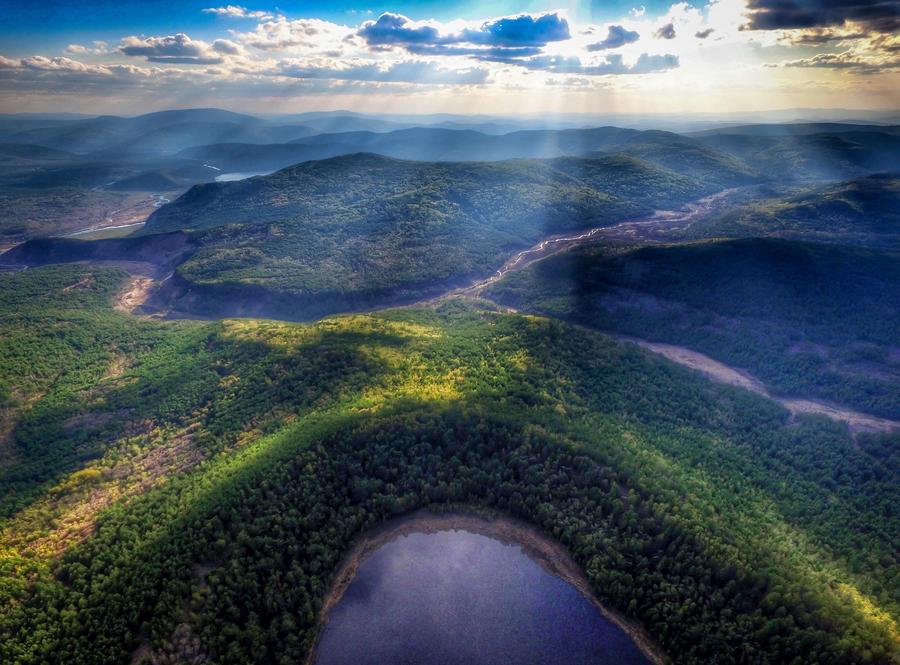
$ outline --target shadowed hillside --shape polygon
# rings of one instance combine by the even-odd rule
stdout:
[[[769,239],[750,239],[641,248],[615,247],[577,250],[542,261],[492,286],[486,294],[504,304],[545,313],[590,326],[655,341],[685,346],[750,372],[780,394],[826,398],[890,418],[900,418],[900,365],[896,353],[900,340],[900,253]]]

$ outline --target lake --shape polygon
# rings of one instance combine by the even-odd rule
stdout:
[[[228,182],[237,181],[257,176],[270,174],[273,171],[268,171],[264,172],[233,172],[223,173],[215,177],[215,182]]]
[[[401,534],[363,557],[354,577],[328,613],[315,656],[316,665],[364,664],[451,665],[511,665],[588,664],[646,665],[651,663],[625,631],[604,616],[596,604],[570,583],[553,574],[527,555],[519,545],[460,529]]]

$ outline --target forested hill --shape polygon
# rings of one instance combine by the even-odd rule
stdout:
[[[578,228],[613,215],[640,214],[656,207],[674,206],[715,190],[719,185],[692,177],[689,165],[677,172],[633,157],[608,155],[585,158],[568,157],[549,160],[513,160],[497,162],[415,162],[362,153],[297,164],[273,174],[235,182],[198,184],[174,202],[159,209],[149,218],[143,233],[185,229],[200,229],[229,224],[261,223],[276,220],[290,224],[314,224],[317,218],[339,216],[352,219],[372,209],[386,208],[382,217],[395,216],[397,206],[407,207],[413,217],[429,216],[434,209],[473,215],[486,224],[495,224],[514,233],[513,221],[524,216],[537,217],[549,227]],[[720,174],[730,184],[749,182],[749,178],[739,170]]]
[[[655,341],[685,346],[751,372],[777,393],[824,398],[887,417],[900,419],[900,365],[895,357],[900,338],[900,262],[899,252],[759,238],[650,247],[598,247],[581,249],[553,257],[510,275],[489,289],[489,297],[517,308],[528,309],[608,330]]]
[[[694,237],[729,236],[749,237],[766,235],[868,246],[900,248],[900,173],[867,176],[847,181],[807,187],[796,193],[768,197],[726,210],[688,229],[688,234]]]
[[[401,161],[366,153],[300,164],[274,174],[231,183],[200,184],[150,217],[143,234],[185,229],[194,231],[199,249],[182,264],[159,297],[163,305],[209,315],[260,315],[302,319],[337,311],[415,300],[488,276],[515,252],[551,235],[610,224],[650,214],[658,207],[671,208],[718,190],[720,185],[703,178],[685,176],[626,155],[480,163],[428,163]],[[733,174],[732,182],[743,182],[743,174]]]
[[[316,633],[316,616],[337,566],[356,534],[421,506],[490,508],[528,520],[568,548],[602,601],[642,622],[677,664],[897,665],[897,529],[896,438],[872,435],[853,440],[828,421],[801,418],[794,423],[777,404],[743,390],[716,385],[634,347],[585,329],[538,317],[506,314],[460,302],[330,319],[307,325],[267,321],[156,321],[115,312],[109,303],[124,285],[125,273],[82,266],[53,266],[0,276],[0,339],[0,400],[4,462],[0,467],[0,662],[20,664],[203,663],[227,665],[305,662]]]

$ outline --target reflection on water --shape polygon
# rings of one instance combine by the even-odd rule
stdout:
[[[609,664],[626,665],[650,663],[625,632],[604,617],[597,607],[572,585],[544,570],[518,547],[467,531],[456,530],[405,535],[382,546],[360,564],[357,574],[336,606],[331,611],[317,650],[316,665],[367,664],[450,665],[454,664],[487,665]]]
[[[264,172],[234,172],[224,173],[215,177],[215,182],[228,182],[237,181],[261,175],[268,175],[272,171],[268,171]]]

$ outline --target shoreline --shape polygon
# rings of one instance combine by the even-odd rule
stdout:
[[[315,641],[305,661],[306,665],[314,665],[320,641],[326,627],[330,612],[339,602],[355,577],[359,567],[371,554],[384,545],[398,538],[415,533],[435,533],[443,531],[461,530],[492,538],[506,545],[517,545],[531,559],[546,571],[572,585],[598,608],[603,616],[627,634],[648,660],[655,665],[666,665],[670,661],[660,646],[640,623],[606,606],[596,597],[585,574],[563,545],[551,539],[534,526],[519,519],[477,508],[470,511],[460,508],[443,513],[422,509],[384,523],[357,536],[339,565],[317,616]]]

